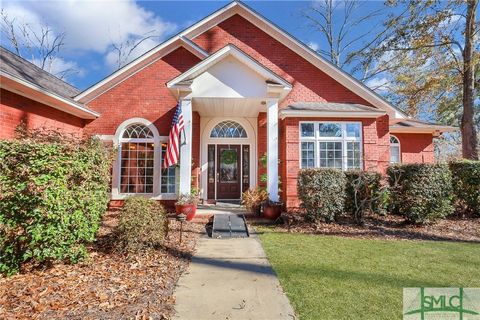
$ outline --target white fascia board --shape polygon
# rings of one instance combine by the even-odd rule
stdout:
[[[179,47],[182,46],[201,59],[206,58],[209,54],[197,46],[191,41],[186,41],[185,39],[178,35],[161,44],[113,73],[104,79],[74,97],[74,101],[79,101],[87,103],[135,74],[175,50]],[[113,82],[114,84],[108,85]]]
[[[453,132],[458,131],[458,128],[446,126],[440,126],[438,127],[433,128],[425,127],[390,127],[390,132],[393,133],[409,133],[426,134],[424,133],[431,134],[449,132]]]
[[[176,86],[180,82],[194,78],[207,70],[214,65],[228,56],[232,56],[265,78],[274,80],[280,83],[284,87],[291,89],[292,87],[290,83],[262,65],[233,45],[229,44],[208,57],[193,67],[168,82],[167,83],[167,87],[171,88]]]
[[[96,119],[101,115],[97,112],[89,109],[77,103],[71,101],[57,94],[48,91],[34,84],[9,74],[3,71],[0,71],[0,75],[2,79],[0,83],[0,87],[14,92],[25,97],[47,105],[63,112],[74,115],[83,119]],[[36,94],[40,95],[37,97],[33,96],[32,94]],[[31,94],[28,93],[30,90]]]
[[[345,112],[322,111],[302,110],[281,110],[280,113],[280,118],[283,119],[289,117],[316,117],[323,118],[321,117],[332,118],[377,118],[386,114],[386,112],[373,112],[375,111],[369,112]]]

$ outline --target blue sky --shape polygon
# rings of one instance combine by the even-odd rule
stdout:
[[[140,36],[154,30],[156,37],[143,43],[134,54],[138,55],[227,4],[230,1],[123,1],[119,2],[107,1],[76,1],[72,0],[60,2],[44,1],[8,1],[3,1],[1,5],[10,18],[28,23],[33,26],[44,24],[48,24],[55,33],[65,32],[65,46],[60,58],[52,68],[52,72],[67,68],[75,69],[76,73],[69,75],[66,80],[80,89],[84,89],[102,79],[115,70],[113,43],[117,43]],[[325,47],[325,41],[318,32],[314,32],[301,17],[300,12],[313,4],[313,2],[301,1],[245,1],[248,5],[299,39],[315,48]],[[362,8],[358,14],[384,6],[382,1],[362,2]],[[366,30],[352,30],[351,35],[354,36]],[[2,45],[8,48],[8,44],[2,36]],[[373,23],[378,23],[382,17],[378,17]]]

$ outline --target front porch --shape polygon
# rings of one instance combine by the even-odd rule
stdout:
[[[185,140],[180,149],[180,172],[179,193],[191,193],[192,186],[197,187],[201,198],[206,203],[214,203],[220,201],[240,201],[242,192],[259,185],[262,169],[266,169],[267,176],[266,187],[271,200],[278,201],[279,149],[278,104],[291,90],[291,85],[285,80],[266,68],[234,46],[228,45],[189,70],[168,82],[167,86],[178,99],[184,116],[185,128]],[[265,154],[267,158],[266,168],[260,167],[259,160]]]

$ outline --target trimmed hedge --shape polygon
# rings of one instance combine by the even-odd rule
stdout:
[[[117,250],[125,253],[140,251],[147,248],[154,248],[162,245],[167,232],[167,225],[166,212],[164,208],[158,201],[137,196],[127,198],[120,212],[119,223],[116,232],[117,237],[116,246]]]
[[[472,213],[480,215],[480,161],[461,160],[449,163],[449,167],[452,174],[452,183],[454,192],[460,208],[465,213]]]
[[[352,214],[357,223],[362,224],[365,213],[369,212],[382,215],[386,215],[386,207],[388,199],[388,193],[386,189],[382,184],[382,175],[377,172],[356,170],[352,171],[346,171],[345,174],[347,181],[346,189],[345,212]]]
[[[424,164],[408,164],[391,166],[387,169],[387,173],[390,186],[390,190],[391,204],[394,211],[406,216],[409,222],[422,223],[445,217],[453,212],[453,208],[452,177],[448,165],[442,164]]]
[[[337,217],[343,213],[345,197],[346,178],[342,171],[335,169],[302,169],[299,173],[299,177],[297,182],[298,190],[298,196],[302,203],[302,207],[306,209],[307,217],[312,220],[323,219],[328,223],[334,221]]]
[[[0,141],[0,273],[10,275],[16,273],[24,262],[32,260],[38,263],[65,260],[74,263],[87,255],[85,244],[93,241],[102,215],[107,208],[110,171],[110,155],[98,140],[68,140],[60,143],[57,138],[53,143],[44,137],[39,140],[29,137],[22,140]]]

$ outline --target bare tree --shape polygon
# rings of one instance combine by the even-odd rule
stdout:
[[[121,68],[125,65],[131,60],[132,56],[137,48],[144,42],[151,39],[160,37],[155,35],[154,36],[155,30],[152,30],[139,37],[132,39],[128,39],[122,42],[116,42],[112,41],[113,45],[113,49],[115,53],[116,63],[117,70]]]
[[[368,48],[384,40],[388,33],[388,27],[383,26],[376,17],[385,14],[384,8],[373,10],[363,10],[361,2],[354,0],[321,0],[315,2],[306,9],[301,12],[301,16],[307,21],[309,26],[320,34],[326,41],[328,45],[326,48],[319,48],[318,52],[324,56],[335,65],[343,69],[351,69],[348,71],[357,71],[361,68],[365,77],[373,71],[365,64],[360,65],[362,52]],[[381,30],[380,32],[372,33],[372,29]],[[358,12],[363,11],[367,13],[359,15]],[[352,35],[352,29],[357,31]],[[358,30],[364,30],[359,33]]]
[[[16,54],[32,62],[45,71],[52,73],[53,69],[54,63],[61,58],[60,53],[65,45],[65,32],[56,34],[49,25],[43,24],[38,26],[20,21],[16,18],[10,18],[5,9],[1,9],[0,15],[1,33]],[[61,79],[63,79],[70,74],[77,72],[71,68],[66,69],[55,72],[55,75]]]

